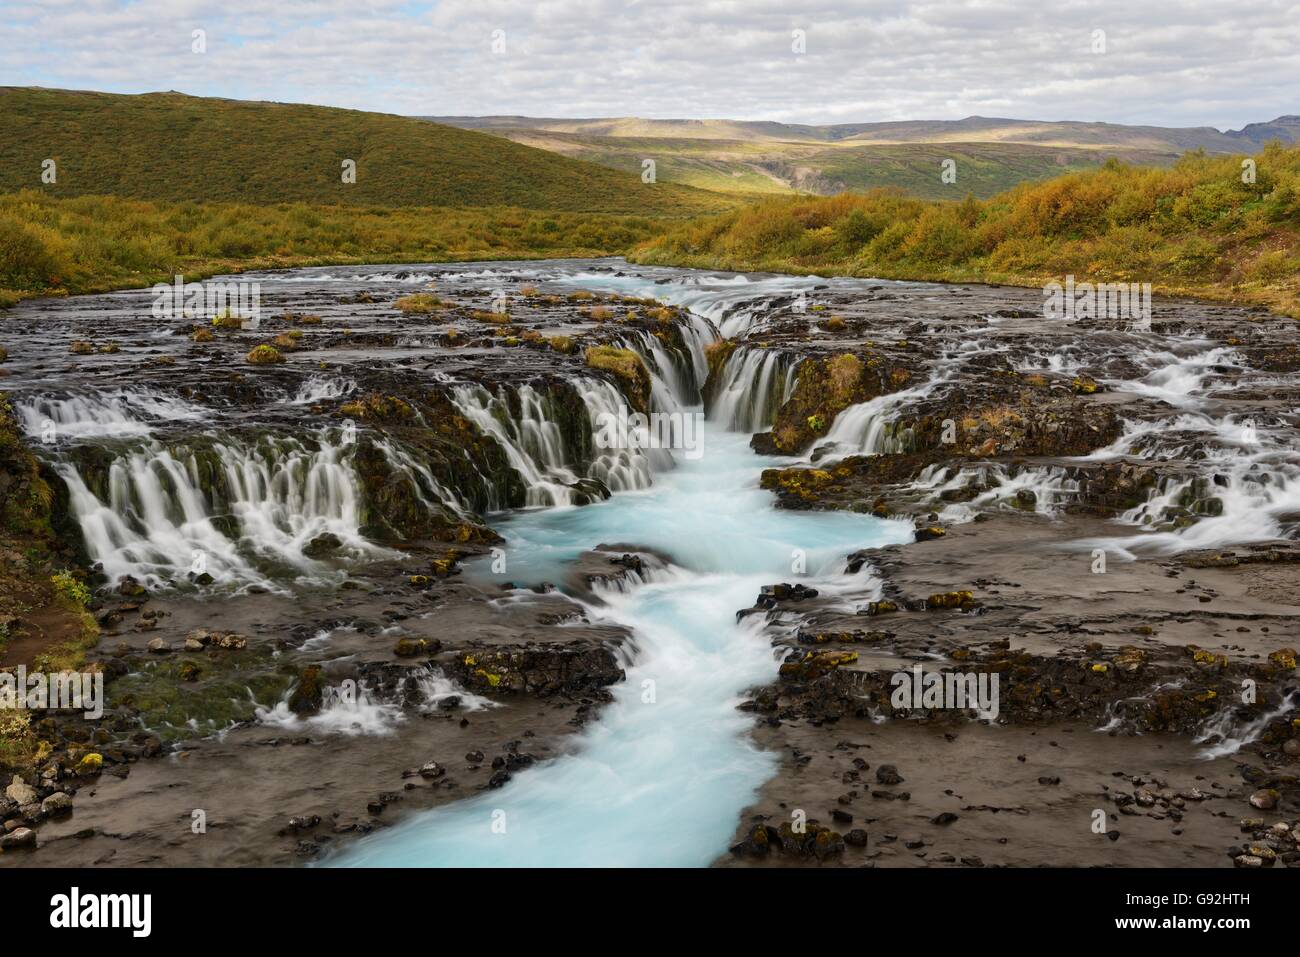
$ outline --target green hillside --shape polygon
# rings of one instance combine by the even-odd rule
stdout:
[[[885,187],[899,188],[914,196],[937,199],[964,197],[968,193],[984,199],[1022,182],[1047,179],[1066,173],[1099,167],[1111,157],[1141,165],[1166,166],[1177,160],[1178,153],[1119,148],[1049,147],[1012,143],[886,144],[787,142],[608,136],[528,130],[507,130],[496,133],[516,142],[638,174],[645,159],[654,159],[658,180],[733,194],[788,194],[794,192],[823,195]],[[957,165],[957,183],[944,183],[940,176],[942,162],[951,158]]]
[[[778,197],[680,225],[637,249],[629,258],[644,263],[717,269],[955,282],[986,282],[1036,285],[1068,275],[1099,282],[1150,282],[1157,291],[1259,303],[1300,320],[1300,145],[1271,145],[1254,155],[1256,178],[1243,183],[1241,157],[1189,152],[1168,168],[1141,167],[1111,161],[1098,168],[1034,183],[1025,182],[985,200],[933,201],[886,189],[824,197]]]
[[[0,193],[34,188],[59,197],[99,194],[158,201],[339,204],[396,207],[503,206],[560,211],[679,216],[719,208],[720,198],[673,183],[645,184],[636,176],[514,143],[503,138],[406,117],[324,107],[191,97],[177,93],[127,95],[28,88],[0,88]],[[42,184],[42,163],[49,158],[57,163],[57,182]],[[356,161],[356,183],[343,183],[343,160]]]
[[[1112,158],[1141,165],[1168,166],[1180,153],[1125,147],[1046,146],[1009,142],[897,143],[864,143],[852,138],[833,142],[806,139],[781,142],[764,137],[747,140],[690,137],[617,136],[486,126],[482,129],[521,144],[636,174],[646,159],[654,159],[658,180],[729,194],[808,194],[825,195],[883,187],[899,188],[917,197],[940,199],[971,194],[984,199],[1020,183],[1098,167]],[[957,163],[958,183],[945,185],[940,178],[940,164],[947,158]]]
[[[658,180],[734,194],[830,194],[893,187],[922,198],[945,199],[971,194],[986,199],[1017,184],[1095,168],[1112,159],[1143,166],[1169,166],[1186,151],[1200,149],[1213,153],[1254,152],[1275,138],[1284,144],[1300,140],[1300,116],[1292,115],[1234,130],[1137,126],[1103,123],[1034,121],[976,117],[953,121],[908,121],[821,126],[725,120],[655,120],[632,117],[597,119],[562,119],[509,116],[424,118],[460,128],[488,132],[523,144],[637,173],[645,159],[656,160]],[[942,183],[937,171],[945,158],[957,162],[958,182]]]

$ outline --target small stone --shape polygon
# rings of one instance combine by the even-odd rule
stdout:
[[[1271,810],[1275,808],[1277,804],[1279,796],[1278,791],[1271,789],[1262,789],[1251,794],[1248,800],[1252,806],[1261,810]]]
[[[43,800],[41,804],[41,810],[50,817],[56,817],[72,812],[73,803],[71,797],[63,792],[55,792]]]
[[[393,653],[399,657],[414,657],[428,652],[429,648],[428,642],[422,639],[402,638],[397,641]]]
[[[147,650],[151,653],[158,654],[164,654],[170,652],[170,647],[165,639],[160,637],[150,640],[147,646]]]
[[[37,845],[36,832],[30,828],[20,827],[0,838],[0,849],[6,850],[23,849],[34,849]]]
[[[147,589],[131,576],[126,576],[120,584],[118,590],[120,594],[126,597],[140,597],[148,594]]]
[[[886,785],[896,785],[902,783],[904,780],[894,765],[890,764],[882,764],[876,770],[875,775],[878,783]]]
[[[302,550],[303,555],[309,558],[321,558],[334,552],[343,546],[342,540],[336,535],[326,531],[312,539]]]
[[[6,788],[5,795],[19,806],[34,803],[39,799],[36,790],[25,783],[20,776],[14,774],[11,784]]]

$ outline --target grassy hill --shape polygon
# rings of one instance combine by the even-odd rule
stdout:
[[[325,205],[500,207],[663,216],[689,215],[719,208],[719,197],[669,183],[645,184],[636,176],[513,143],[501,138],[406,117],[324,107],[190,97],[179,93],[128,95],[12,87],[0,89],[0,193],[32,188],[60,197],[102,194],[143,200],[262,203],[300,202]],[[49,157],[57,162],[57,183],[42,185],[42,162]],[[356,183],[342,182],[342,162],[348,158],[356,162]]]
[[[753,194],[807,193],[829,195],[848,190],[896,187],[918,197],[940,199],[971,193],[984,199],[1020,183],[1098,167],[1110,159],[1150,166],[1169,166],[1186,150],[1199,149],[1222,153],[1253,152],[1273,138],[1286,143],[1300,140],[1300,117],[1290,116],[1224,133],[1211,127],[1171,128],[1098,123],[1030,121],[977,117],[954,121],[916,121],[818,126],[725,120],[555,119],[504,116],[431,118],[464,128],[487,131],[517,142],[636,173],[645,158],[656,160],[658,179],[723,192]],[[958,183],[945,185],[939,178],[939,163],[952,158],[958,165]]]
[[[1109,162],[1098,169],[1020,185],[986,200],[927,201],[886,190],[826,197],[781,197],[682,225],[640,247],[631,257],[641,262],[711,268],[966,282],[973,281],[1035,285],[1067,275],[1105,282],[1150,282],[1158,290],[1258,302],[1300,319],[1300,146],[1269,146],[1255,156],[1256,181],[1243,183],[1241,157],[1189,153],[1168,169],[1148,168]]]

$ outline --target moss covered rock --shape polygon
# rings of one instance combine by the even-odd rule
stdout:
[[[585,356],[586,365],[591,368],[611,372],[619,381],[623,392],[632,410],[646,414],[650,412],[651,379],[639,355],[630,350],[607,345],[588,347]]]

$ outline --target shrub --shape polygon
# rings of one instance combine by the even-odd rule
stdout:
[[[429,314],[444,307],[444,303],[437,297],[428,293],[416,293],[398,299],[394,304],[395,308],[406,314]],[[320,321],[318,316],[315,321]]]
[[[1282,250],[1274,250],[1263,254],[1245,269],[1245,274],[1250,280],[1266,284],[1281,283],[1287,279],[1300,275],[1300,259]]]
[[[89,605],[91,598],[90,592],[86,585],[67,571],[60,571],[51,576],[50,580],[55,594],[58,598],[78,608],[84,608]]]
[[[262,344],[257,346],[248,353],[246,359],[250,364],[272,364],[285,362],[285,358],[275,347],[269,344]]]
[[[0,217],[0,286],[23,290],[59,285],[70,271],[68,262],[56,251],[47,230],[9,216]]]

